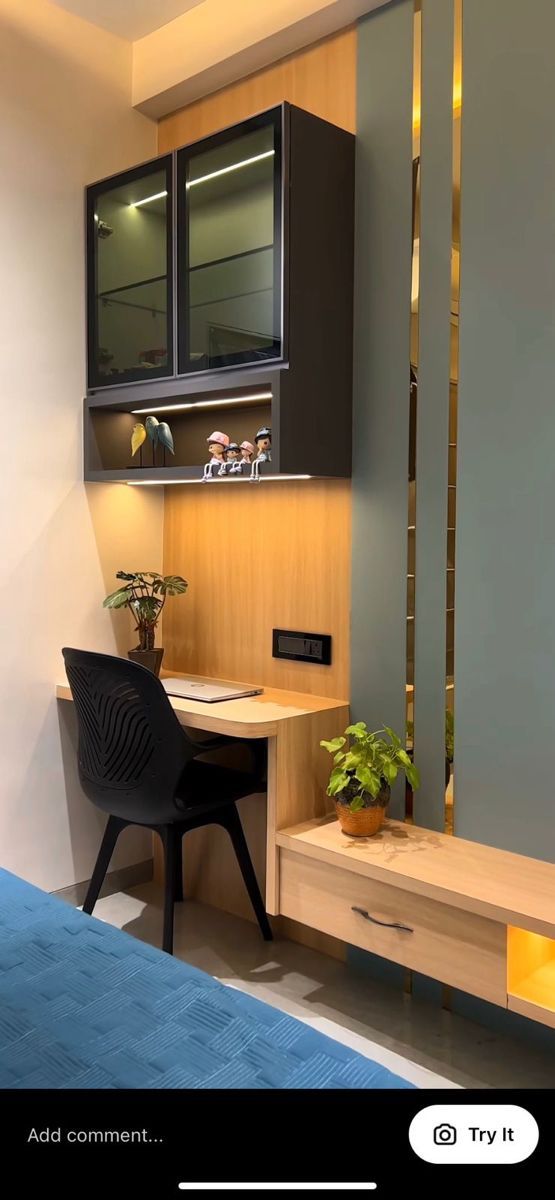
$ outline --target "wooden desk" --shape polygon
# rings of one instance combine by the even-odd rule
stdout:
[[[319,746],[319,741],[342,732],[349,720],[349,705],[344,701],[318,697],[271,688],[256,696],[212,704],[170,697],[172,706],[183,726],[250,739],[268,739],[268,780],[265,843],[266,907],[269,914],[278,915],[277,831],[287,825],[324,814],[331,807],[325,791],[329,770],[329,757]],[[229,855],[222,830],[195,830],[186,840],[187,867],[185,874],[192,895],[240,915],[252,917],[233,860]],[[259,795],[240,805],[252,854],[260,876],[265,873],[257,850],[265,831],[260,809],[261,799]],[[57,685],[56,695],[59,701],[73,701],[68,683]],[[196,844],[199,853],[189,849]],[[206,854],[207,844],[212,852]]]

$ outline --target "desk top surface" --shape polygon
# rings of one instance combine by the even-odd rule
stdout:
[[[208,703],[198,700],[169,697],[172,706],[182,724],[212,732],[228,732],[231,736],[262,737],[275,736],[280,721],[335,709],[345,709],[349,706],[347,701],[270,688],[266,688],[262,694],[214,703]],[[70,689],[66,681],[56,686],[56,697],[61,700],[73,700]],[[166,676],[177,677],[179,672],[164,672]],[[180,677],[194,679],[199,677],[184,674]],[[344,713],[338,720],[344,719]]]

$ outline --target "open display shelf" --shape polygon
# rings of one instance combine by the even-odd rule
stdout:
[[[137,423],[144,424],[149,408],[128,411],[102,407],[88,410],[89,429],[86,480],[93,481],[99,479],[130,482],[191,482],[202,479],[204,466],[208,459],[208,439],[215,430],[225,432],[233,443],[254,442],[257,431],[263,427],[272,427],[272,394],[269,390],[261,391],[255,390],[251,401],[248,393],[242,393],[234,402],[227,392],[218,403],[217,397],[196,402],[184,400],[185,408],[152,405],[152,414],[170,426],[174,444],[174,454],[147,439],[133,457],[131,449],[132,430]],[[250,468],[244,467],[241,476],[213,477],[213,482],[238,481],[251,475]],[[274,454],[271,463],[262,464],[267,473],[275,469]]]
[[[143,387],[138,399],[137,389],[118,389],[117,400],[113,393],[87,398],[85,402],[85,481],[90,482],[158,483],[201,483],[208,456],[208,440],[215,431],[225,432],[238,446],[245,440],[254,445],[257,432],[266,426],[272,430],[271,461],[259,465],[259,479],[269,482],[282,478],[332,477],[345,474],[338,466],[338,448],[321,438],[300,439],[290,400],[283,396],[287,390],[287,372],[275,370],[265,372],[253,382],[252,372],[235,373],[234,385],[214,389],[214,383],[201,389],[195,376],[198,390],[184,389],[182,394],[169,397],[160,394],[148,404],[148,387]],[[174,444],[174,454],[146,440],[136,454],[132,456],[131,437],[136,423],[144,424],[149,414],[169,424]],[[251,481],[251,469],[244,465],[241,474],[212,475],[210,483],[230,485]]]

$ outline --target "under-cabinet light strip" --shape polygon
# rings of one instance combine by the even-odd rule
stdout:
[[[167,197],[168,194],[167,189],[158,193],[152,195],[145,198],[129,204],[129,207],[134,208],[140,207],[144,205],[159,199]]]
[[[201,408],[218,407],[263,400],[272,400],[272,392],[265,392],[256,394],[231,398],[174,404],[144,408],[136,410],[131,410],[133,415],[137,415],[150,414],[158,412],[174,412]]]
[[[226,482],[234,484],[241,483],[269,481],[293,480],[305,480],[313,478],[310,474],[285,474],[283,475],[269,475],[259,476],[257,480],[253,480],[253,476],[246,476],[234,478],[228,477]],[[188,480],[176,480],[178,479],[162,480],[141,480],[125,481],[128,486],[162,486],[175,485],[180,486],[190,484],[198,484],[214,482],[213,480],[196,479]]]
[[[186,185],[187,190],[202,183],[219,177],[275,155],[275,150],[271,149],[258,155],[250,157],[246,159],[187,182]]]

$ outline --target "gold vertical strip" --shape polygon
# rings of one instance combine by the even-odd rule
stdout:
[[[455,702],[455,672],[454,647],[456,580],[455,570],[457,487],[457,444],[458,410],[460,258],[461,164],[462,81],[462,26],[463,0],[455,0],[454,13],[453,115],[453,158],[452,162],[453,184],[451,275],[451,325],[449,425],[448,510],[446,601],[447,615],[446,646],[446,753],[450,763],[450,778],[446,791],[445,826],[446,832],[454,832],[455,822],[454,714]]]
[[[413,59],[413,161],[412,184],[412,272],[410,317],[409,416],[408,509],[407,571],[406,688],[406,718],[407,748],[410,753],[413,749],[415,605],[416,577],[416,461],[417,387],[419,333],[418,309],[419,303],[419,256],[418,252],[420,224],[420,143],[422,43],[421,0],[414,0]],[[410,821],[413,816],[413,799],[412,792],[407,785],[405,796],[405,818]]]

